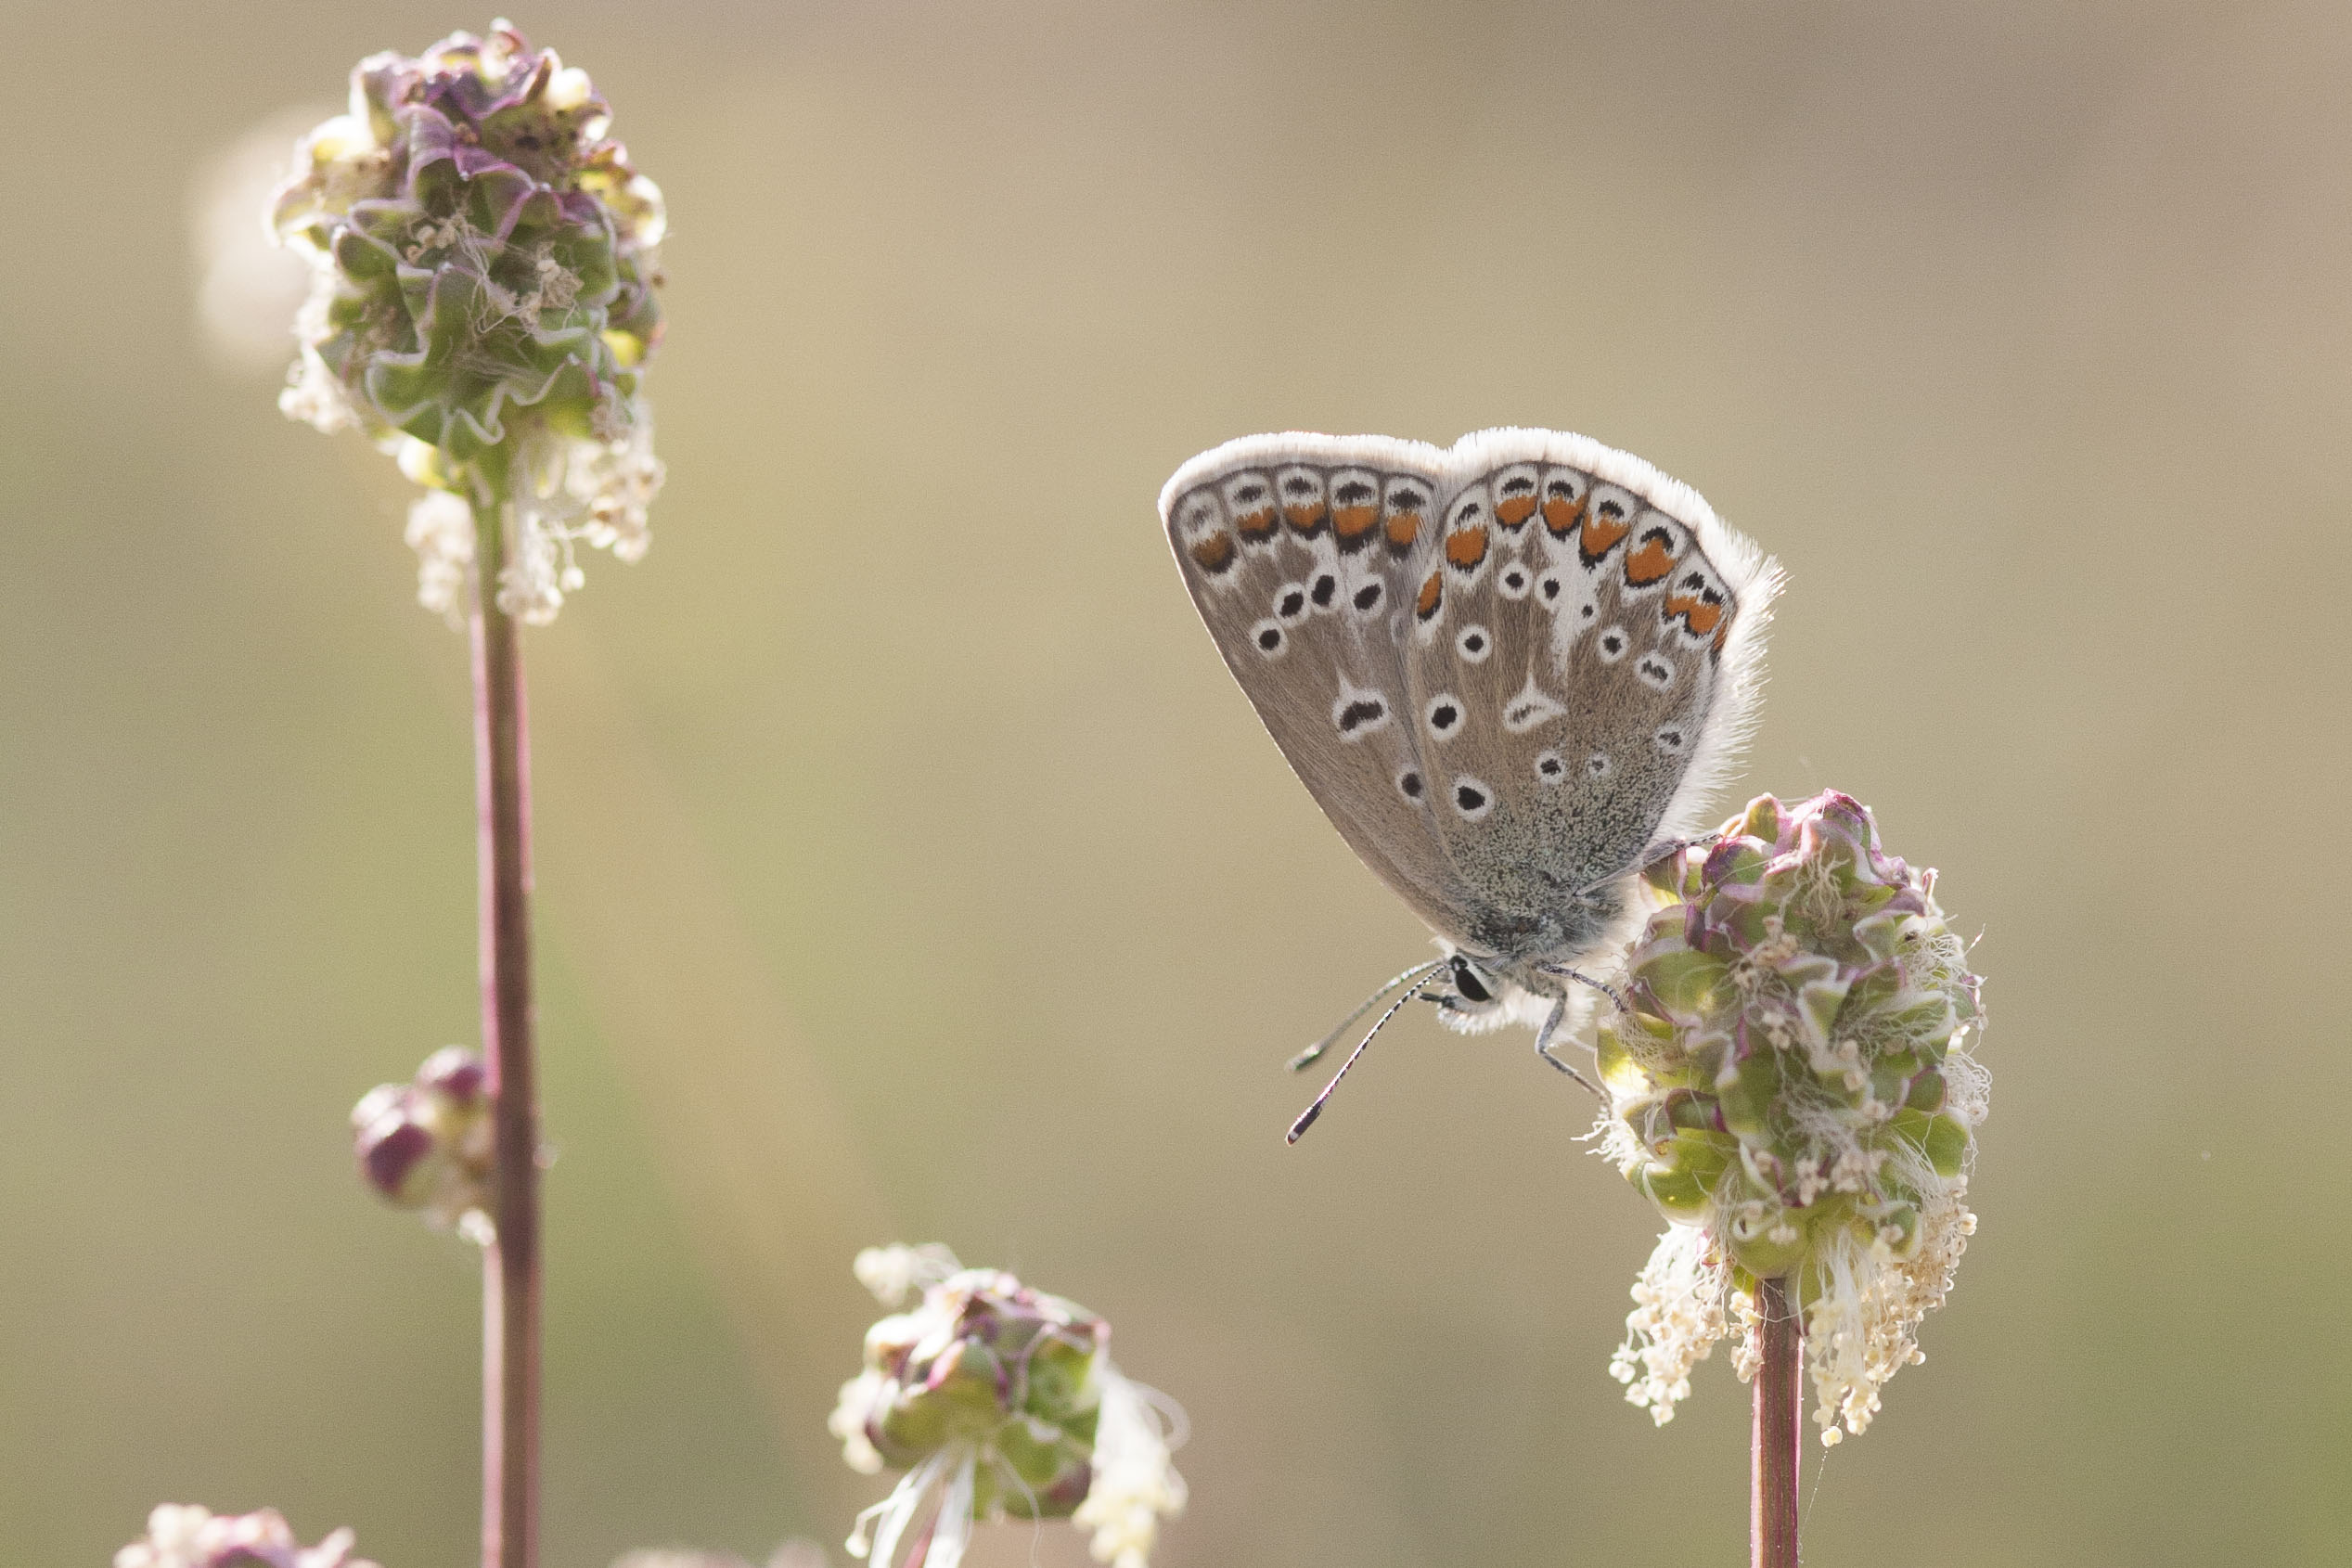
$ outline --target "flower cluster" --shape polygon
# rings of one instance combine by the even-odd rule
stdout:
[[[949,1568],[962,1557],[973,1523],[1009,1515],[1032,1519],[1069,1518],[1092,1531],[1093,1556],[1118,1568],[1145,1568],[1162,1520],[1180,1511],[1186,1493],[1168,1458],[1176,1442],[1160,1416],[1163,1397],[1124,1377],[1108,1359],[1109,1325],[1076,1304],[1030,1289],[1003,1270],[964,1268],[942,1247],[869,1249],[857,1259],[856,1274],[887,1306],[900,1306],[919,1292],[919,1304],[875,1323],[867,1335],[864,1370],[844,1386],[829,1424],[853,1467],[869,1474],[888,1466],[907,1472],[890,1497],[861,1515],[848,1549],[883,1568]]]
[[[1943,1300],[1975,1218],[1964,1203],[1974,1134],[1987,1109],[1988,1077],[1966,1048],[1980,1024],[1979,981],[1934,898],[1934,876],[1882,853],[1870,813],[1832,790],[1793,806],[1761,796],[1709,843],[1683,848],[1650,868],[1646,880],[1669,902],[1651,918],[1628,956],[1626,1009],[1597,1029],[1599,1066],[1612,1100],[1601,1127],[1603,1150],[1673,1224],[1633,1289],[1636,1306],[1612,1371],[1662,1424],[1690,1390],[1688,1372],[1717,1339],[1736,1334],[1742,1377],[1754,1369],[1757,1280],[1781,1278],[1804,1312],[1807,1357],[1824,1443],[1864,1431],[1879,1406],[1879,1390],[1901,1365],[1922,1359],[1914,1334],[1921,1317]]]
[[[404,471],[433,491],[412,514],[409,534],[420,556],[420,601],[450,613],[473,568],[476,511],[495,508],[508,536],[496,594],[502,610],[543,624],[582,580],[573,547],[581,542],[635,560],[647,547],[647,509],[662,476],[639,382],[660,334],[658,246],[665,223],[661,195],[609,135],[610,111],[587,78],[501,21],[485,39],[456,32],[417,58],[379,53],[353,69],[349,109],[303,139],[295,175],[275,198],[274,231],[314,262],[314,289],[296,324],[302,351],[280,407],[327,431],[354,427],[399,455]]]
[[[395,1207],[421,1210],[429,1223],[443,1229],[456,1225],[469,1240],[487,1241],[494,1134],[483,1064],[478,1053],[452,1045],[430,1056],[409,1083],[379,1086],[362,1098],[353,1110],[354,1151],[362,1176]]]
[[[354,1536],[349,1528],[338,1529],[315,1547],[301,1548],[286,1520],[273,1509],[238,1516],[217,1516],[199,1506],[165,1504],[150,1512],[147,1536],[116,1552],[114,1568],[377,1568],[373,1563],[350,1556]]]

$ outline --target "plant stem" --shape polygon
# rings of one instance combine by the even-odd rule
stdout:
[[[1754,1382],[1751,1510],[1752,1568],[1799,1568],[1799,1470],[1802,1432],[1802,1325],[1798,1308],[1781,1279],[1760,1280],[1757,1297],[1762,1358]]]
[[[477,778],[480,975],[488,1091],[493,1106],[495,1240],[484,1252],[483,1459],[482,1568],[534,1568],[537,1545],[541,1287],[538,1173],[529,912],[528,751],[522,670],[516,623],[496,605],[497,580],[504,562],[503,500],[494,495],[475,496],[477,601],[471,621]]]

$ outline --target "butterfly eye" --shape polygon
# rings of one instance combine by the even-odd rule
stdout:
[[[1494,1000],[1494,994],[1478,971],[1464,959],[1457,956],[1453,961],[1451,977],[1457,991],[1463,998],[1474,1003],[1484,1004]]]

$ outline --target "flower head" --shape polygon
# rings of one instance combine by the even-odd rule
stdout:
[[[354,1151],[362,1177],[393,1206],[422,1211],[429,1223],[442,1229],[457,1225],[470,1240],[487,1240],[493,1134],[483,1064],[477,1053],[453,1045],[430,1056],[409,1083],[379,1086],[364,1097],[353,1109]]]
[[[920,1291],[913,1309],[884,1317],[868,1331],[865,1370],[844,1386],[829,1424],[852,1466],[868,1474],[887,1466],[907,1472],[889,1497],[862,1515],[848,1549],[886,1568],[951,1568],[961,1557],[973,1523],[1009,1515],[1038,1520],[1070,1517],[1092,1531],[1095,1558],[1118,1568],[1144,1568],[1162,1520],[1183,1507],[1184,1484],[1168,1459],[1175,1443],[1160,1414],[1165,1399],[1121,1375],[1107,1356],[1109,1325],[1076,1304],[1032,1290],[1000,1269],[964,1269],[944,1247],[870,1249],[857,1258],[856,1274],[886,1305],[900,1305]]]
[[[1966,1048],[1981,1022],[1978,980],[1933,896],[1935,878],[1882,852],[1871,814],[1833,790],[1791,807],[1760,796],[1711,843],[1681,849],[1651,868],[1646,880],[1668,903],[1652,918],[1627,957],[1627,1010],[1598,1027],[1599,1067],[1613,1100],[1601,1125],[1603,1150],[1674,1225],[1643,1271],[1613,1373],[1662,1424],[1689,1392],[1688,1370],[1720,1338],[1738,1333],[1742,1376],[1753,1371],[1755,1282],[1784,1278],[1806,1315],[1807,1361],[1825,1443],[1865,1430],[1895,1369],[1919,1358],[1915,1327],[1943,1299],[1975,1219],[1964,1203],[1975,1127],[1986,1113],[1988,1077]]]
[[[581,581],[573,546],[582,542],[635,560],[646,547],[646,508],[662,480],[640,378],[660,336],[658,247],[665,223],[660,193],[609,135],[610,111],[587,77],[500,21],[485,38],[456,32],[413,59],[392,52],[369,57],[353,71],[349,109],[311,131],[271,212],[276,233],[313,261],[313,291],[296,324],[302,353],[279,403],[286,413],[328,431],[355,427],[398,455],[412,479],[462,497],[469,514],[488,507],[512,513],[498,585],[500,607],[534,623],[546,622]],[[445,508],[409,527],[421,557],[420,600],[445,608],[451,572],[472,570],[471,536],[456,549]]]
[[[350,1556],[354,1534],[348,1528],[336,1530],[315,1547],[301,1548],[285,1519],[272,1509],[237,1516],[217,1516],[199,1506],[165,1504],[150,1512],[147,1536],[116,1552],[114,1568],[376,1568],[376,1564]]]

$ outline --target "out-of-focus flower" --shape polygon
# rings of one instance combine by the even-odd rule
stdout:
[[[285,412],[328,431],[355,427],[398,456],[411,479],[462,498],[466,528],[445,508],[410,524],[420,553],[420,600],[444,610],[478,557],[471,532],[493,516],[504,533],[496,601],[507,612],[544,624],[583,581],[574,548],[582,543],[633,561],[645,552],[647,509],[662,478],[640,378],[661,334],[658,247],[666,223],[660,193],[609,135],[610,111],[587,77],[500,21],[485,38],[456,32],[415,59],[388,52],[364,59],[353,73],[349,109],[310,132],[271,212],[276,233],[312,260],[314,288],[296,322],[301,354],[280,403]]]
[[[301,1548],[286,1520],[273,1509],[241,1515],[215,1515],[200,1506],[165,1504],[150,1512],[147,1536],[116,1552],[114,1568],[377,1568],[374,1563],[351,1556],[354,1534],[348,1528],[338,1529],[315,1547]]]
[[[751,1568],[749,1562],[734,1554],[707,1552],[685,1548],[635,1549],[615,1560],[611,1568]],[[806,1539],[795,1538],[781,1543],[766,1561],[765,1568],[827,1568],[828,1560],[822,1548]]]
[[[848,1549],[883,1568],[955,1568],[964,1555],[973,1523],[1010,1516],[1038,1520],[1069,1517],[1092,1531],[1093,1555],[1116,1568],[1145,1568],[1162,1521],[1181,1511],[1186,1490],[1169,1458],[1181,1436],[1163,1422],[1164,1397],[1124,1377],[1107,1356],[1109,1325],[1075,1304],[1032,1290],[1000,1269],[964,1269],[944,1247],[869,1249],[856,1260],[855,1273],[885,1305],[898,1306],[919,1290],[919,1304],[874,1324],[867,1335],[865,1370],[844,1386],[829,1424],[852,1467],[869,1474],[888,1466],[906,1472],[889,1497],[862,1513]]]
[[[1976,1129],[1987,1111],[1989,1078],[1967,1049],[1981,1022],[1978,979],[1934,897],[1935,877],[1883,854],[1870,813],[1832,790],[1792,807],[1760,796],[1710,844],[1684,848],[1650,868],[1646,879],[1664,899],[1627,958],[1627,1009],[1598,1027],[1599,1067],[1613,1100],[1601,1125],[1602,1150],[1672,1223],[1633,1290],[1636,1308],[1611,1369],[1661,1424],[1690,1392],[1689,1369],[1728,1335],[1743,1380],[1756,1365],[1756,1282],[1781,1278],[1804,1311],[1806,1357],[1824,1443],[1865,1431],[1897,1368],[1923,1358],[1914,1337],[1922,1316],[1944,1299],[1975,1218],[1964,1203]]]
[[[362,1098],[352,1113],[355,1154],[362,1177],[393,1206],[419,1211],[437,1229],[456,1226],[470,1240],[485,1243],[491,1237],[488,1215],[494,1138],[483,1063],[476,1052],[452,1045],[428,1058],[410,1083],[379,1086]]]

